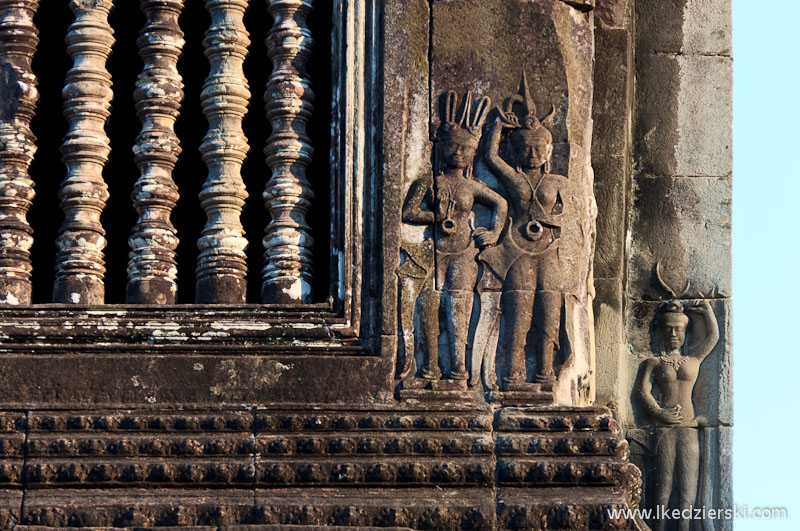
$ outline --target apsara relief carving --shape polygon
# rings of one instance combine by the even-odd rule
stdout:
[[[474,101],[469,91],[459,105],[454,90],[441,96],[441,121],[436,135],[432,175],[419,178],[409,185],[402,212],[404,224],[425,227],[421,241],[405,241],[401,247],[401,263],[397,271],[400,283],[400,324],[403,340],[400,374],[405,389],[467,389],[509,392],[553,393],[558,370],[572,354],[573,331],[568,323],[573,305],[568,291],[574,287],[574,266],[563,262],[558,249],[563,245],[575,247],[586,243],[563,237],[563,225],[581,221],[570,197],[575,194],[568,178],[553,171],[554,142],[548,124],[558,116],[554,106],[541,118],[533,100],[527,77],[523,72],[518,93],[507,97],[502,105],[491,109],[488,96]],[[583,230],[583,240],[592,235]],[[474,170],[481,166],[481,176]]]
[[[710,423],[706,417],[697,413],[693,399],[693,392],[698,379],[701,365],[715,347],[720,337],[717,320],[709,301],[699,292],[699,298],[685,303],[679,299],[688,291],[688,286],[681,295],[664,282],[657,264],[656,275],[661,284],[674,298],[661,304],[656,314],[658,351],[641,363],[633,391],[635,398],[649,419],[652,430],[650,444],[653,455],[656,479],[652,501],[666,510],[676,508],[683,511],[696,506],[697,495],[702,480],[707,481],[708,474],[701,471],[704,459],[702,449],[705,427]],[[699,329],[691,345],[687,339],[687,329],[690,325]],[[653,524],[656,531],[665,529],[666,519],[654,519]],[[690,529],[691,519],[680,519],[679,530],[686,531]],[[669,505],[674,491],[677,507]]]

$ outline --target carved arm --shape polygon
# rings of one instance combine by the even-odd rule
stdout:
[[[429,179],[422,178],[412,183],[402,209],[402,221],[406,223],[417,224],[433,224],[435,221],[435,214],[431,211],[423,211],[421,207],[431,188]]]
[[[490,128],[488,141],[485,144],[486,148],[486,159],[488,167],[496,176],[508,193],[514,193],[526,187],[526,183],[518,176],[517,171],[502,159],[499,154],[499,144],[503,127],[514,127],[511,118],[502,119],[506,115],[500,114]]]
[[[480,227],[473,232],[479,247],[483,247],[495,244],[498,240],[508,215],[508,205],[505,199],[487,186],[485,184],[475,181],[473,186],[474,190],[474,196],[477,202],[492,208],[493,214],[492,229],[487,232],[485,228]]]
[[[654,419],[664,424],[680,424],[683,418],[677,407],[667,408],[662,408],[657,402],[652,394],[652,388],[651,375],[654,368],[659,362],[655,357],[642,362],[634,387],[634,393],[649,416]]]
[[[687,310],[689,312],[699,314],[703,316],[708,334],[705,339],[697,345],[689,347],[688,354],[702,361],[706,357],[708,356],[715,346],[719,339],[719,329],[717,321],[712,308],[707,300],[695,301]]]

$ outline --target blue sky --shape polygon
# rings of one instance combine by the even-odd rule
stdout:
[[[798,55],[797,8],[789,3],[734,0],[734,208],[734,385],[735,389],[734,450],[734,500],[739,505],[776,507],[787,506],[790,518],[785,521],[735,521],[736,531],[800,530],[800,419],[796,409],[800,390],[800,324],[797,317],[800,304],[797,275],[800,270],[800,238],[797,218],[800,214],[800,61]]]

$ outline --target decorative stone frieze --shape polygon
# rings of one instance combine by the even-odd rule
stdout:
[[[636,502],[640,486],[636,469],[626,462],[627,448],[607,410],[594,408],[552,410],[506,409],[494,415],[490,409],[465,410],[456,408],[291,410],[99,411],[74,412],[40,411],[25,417],[9,415],[0,416],[1,465],[0,489],[12,489],[26,483],[30,497],[23,518],[28,524],[65,525],[80,520],[84,525],[115,526],[164,524],[175,517],[174,509],[183,505],[181,525],[220,524],[212,518],[215,510],[228,506],[221,523],[404,526],[422,529],[447,529],[464,525],[474,529],[572,529],[581,521],[593,529],[611,526],[610,508],[625,508]],[[84,491],[81,504],[66,509],[59,497],[75,488],[104,490],[103,504]],[[550,488],[581,490],[585,499],[539,495]],[[125,500],[143,487],[161,493],[159,501],[139,495],[133,508]],[[209,507],[190,497],[227,486]],[[347,488],[347,503],[323,494],[330,488]],[[499,488],[500,514],[495,525],[493,488]],[[258,488],[258,496],[247,501],[235,494]],[[625,520],[626,527],[639,529],[637,522]],[[472,492],[466,499],[459,488]]]
[[[70,5],[75,17],[67,35],[67,51],[74,61],[67,75],[66,84],[62,93],[64,98],[64,114],[68,122],[68,129],[60,151],[68,172],[58,195],[65,218],[57,239],[56,274],[53,292],[53,302],[87,305],[103,304],[105,293],[103,281],[105,270],[103,250],[106,246],[106,232],[99,220],[109,195],[102,173],[111,149],[105,131],[105,125],[110,115],[111,100],[113,95],[111,76],[105,66],[114,42],[113,31],[108,22],[108,16],[113,4],[113,0],[71,0]]]
[[[435,131],[432,175],[406,176],[398,266],[401,398],[425,400],[418,390],[427,389],[445,399],[458,389],[510,405],[556,402],[575,405],[591,403],[595,367],[592,328],[593,268],[596,207],[593,194],[590,155],[591,68],[592,64],[591,16],[559,2],[495,3],[469,2],[432,4],[431,131]],[[481,27],[459,24],[458,20],[474,18],[486,21]]]
[[[178,244],[178,235],[169,217],[179,197],[178,189],[171,176],[181,151],[180,141],[173,130],[183,96],[183,83],[176,67],[184,44],[183,34],[177,21],[184,4],[183,0],[160,1],[142,0],[141,6],[147,20],[138,41],[141,56],[145,64],[139,77],[134,95],[142,128],[133,152],[141,173],[132,195],[139,219],[128,242],[131,250],[128,271],[127,301],[132,303],[153,304],[174,304],[176,297],[177,262],[175,250]]]

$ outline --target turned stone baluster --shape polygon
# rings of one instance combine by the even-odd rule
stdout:
[[[273,129],[264,152],[272,175],[262,195],[272,218],[265,230],[263,241],[265,252],[262,273],[262,300],[266,303],[287,303],[310,302],[312,274],[312,238],[305,217],[314,196],[306,176],[313,152],[306,128],[312,112],[314,97],[306,67],[313,41],[305,20],[313,6],[313,0],[268,0],[268,10],[275,20],[266,40],[268,55],[274,66],[265,93],[266,113]]]
[[[244,303],[246,295],[246,241],[240,218],[247,194],[241,175],[241,168],[248,150],[247,140],[242,129],[242,120],[246,112],[250,94],[243,70],[243,64],[249,43],[248,34],[243,23],[243,16],[248,4],[247,0],[206,0],[206,7],[211,16],[211,25],[203,42],[210,65],[210,70],[201,95],[203,111],[210,126],[200,149],[209,173],[199,197],[207,218],[198,246],[200,251],[197,268],[196,302],[201,303]]]
[[[56,274],[53,296],[53,302],[83,304],[102,304],[104,300],[103,278],[105,271],[103,251],[106,245],[105,232],[99,220],[109,195],[102,174],[110,152],[109,140],[104,131],[113,94],[111,77],[105,65],[114,42],[113,33],[107,19],[114,0],[71,0],[70,5],[75,17],[66,36],[67,50],[74,64],[67,74],[66,84],[62,92],[64,100],[64,113],[69,125],[61,150],[68,173],[59,193],[65,219],[57,239]]]
[[[30,249],[33,243],[32,230],[26,218],[34,196],[33,182],[27,172],[36,150],[35,137],[29,127],[38,100],[37,81],[31,69],[32,59],[39,41],[33,19],[39,4],[39,0],[0,0],[0,108],[0,304],[31,304],[31,270]]]
[[[141,174],[131,195],[139,218],[129,239],[130,255],[126,300],[130,303],[153,304],[174,304],[176,297],[177,262],[175,250],[178,244],[177,233],[169,218],[179,196],[172,174],[181,150],[174,128],[183,96],[183,83],[176,67],[185,41],[177,20],[184,6],[184,0],[141,0],[141,7],[146,17],[146,23],[137,42],[145,65],[138,79],[134,96],[142,130],[132,151]]]

